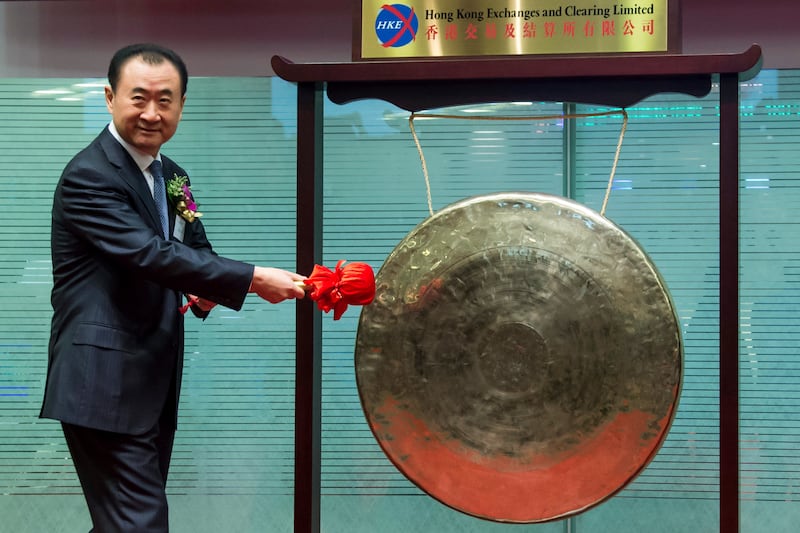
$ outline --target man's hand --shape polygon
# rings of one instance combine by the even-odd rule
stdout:
[[[306,278],[298,274],[283,270],[269,267],[263,267],[255,266],[254,273],[249,292],[255,293],[263,299],[271,303],[278,303],[287,299],[302,298],[306,294],[301,284],[294,283],[297,281],[302,281]]]

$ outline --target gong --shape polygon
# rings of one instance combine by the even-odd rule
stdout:
[[[592,507],[621,490],[645,468],[664,441],[677,408],[682,378],[683,348],[676,314],[667,288],[651,259],[627,232],[589,208],[562,197],[532,193],[500,193],[463,200],[449,206],[419,224],[393,249],[376,276],[376,301],[362,310],[357,332],[355,366],[359,395],[368,424],[387,457],[407,478],[432,497],[461,512],[494,521],[528,523],[564,518]]]

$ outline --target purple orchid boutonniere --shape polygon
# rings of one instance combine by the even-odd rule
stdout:
[[[174,177],[167,182],[166,186],[169,199],[176,209],[177,214],[190,223],[203,215],[197,211],[197,205],[195,202],[188,183],[188,177],[174,174]]]

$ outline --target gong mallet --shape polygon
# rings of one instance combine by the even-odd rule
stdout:
[[[311,299],[317,302],[318,308],[325,312],[334,311],[334,320],[339,320],[349,305],[367,305],[373,301],[376,289],[373,269],[368,264],[361,262],[354,262],[344,265],[345,260],[340,260],[333,271],[323,265],[315,265],[310,276],[304,280],[296,281],[297,286],[307,291]],[[191,306],[199,302],[198,297],[191,297],[187,303],[179,308],[180,314],[185,314]]]
[[[323,265],[315,265],[311,275],[305,280],[295,283],[309,292],[309,297],[316,302],[319,309],[325,312],[334,311],[334,320],[339,320],[349,305],[368,305],[373,301],[376,289],[374,273],[370,265],[362,262],[354,262],[345,264],[346,260],[340,260],[333,271]]]

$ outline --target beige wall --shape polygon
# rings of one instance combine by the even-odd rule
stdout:
[[[119,46],[139,41],[155,41],[173,47],[183,55],[193,76],[245,76],[272,75],[268,60],[277,53],[297,62],[349,61],[351,56],[353,0],[64,0],[45,1],[0,1],[0,77],[103,77],[110,54]],[[795,0],[683,0],[683,53],[712,53],[741,52],[756,42],[764,48],[765,68],[800,68],[795,23],[800,17],[800,3]]]

